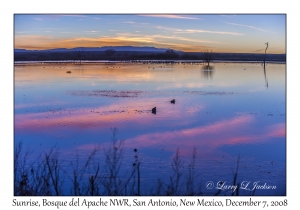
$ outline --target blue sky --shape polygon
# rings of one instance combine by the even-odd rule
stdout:
[[[207,50],[217,52],[264,53],[265,43],[269,43],[268,53],[285,53],[286,35],[286,16],[279,14],[275,15],[270,14],[266,15],[220,15],[166,14],[158,14],[112,15],[82,14],[24,15],[14,14],[14,28],[15,48],[28,49],[42,49],[63,48],[86,47],[119,46],[152,46],[160,48],[170,48],[190,52],[199,52]]]

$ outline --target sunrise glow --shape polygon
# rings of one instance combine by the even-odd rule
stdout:
[[[93,47],[114,46],[150,46],[160,48],[169,48],[189,52],[200,52],[206,50],[217,52],[248,53],[264,53],[265,43],[269,42],[268,53],[279,54],[284,54],[286,51],[285,47],[286,39],[286,15],[276,15],[211,15],[171,14],[158,15],[148,14],[122,15],[58,14],[60,15],[20,15],[16,14],[14,17],[14,31],[14,49],[40,50],[58,48]]]

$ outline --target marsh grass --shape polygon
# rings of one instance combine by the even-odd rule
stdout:
[[[200,177],[196,163],[197,151],[194,147],[189,163],[185,164],[180,154],[180,150],[177,148],[171,164],[172,173],[170,174],[169,178],[164,181],[158,178],[156,183],[149,186],[150,183],[142,183],[141,175],[142,173],[140,156],[137,148],[134,149],[132,163],[129,171],[125,172],[121,169],[124,164],[124,141],[117,139],[117,129],[111,129],[112,135],[111,141],[109,146],[105,148],[95,147],[83,161],[77,153],[74,161],[68,162],[61,160],[59,156],[59,149],[55,146],[48,151],[43,153],[33,161],[29,163],[31,152],[28,148],[24,149],[22,142],[15,145],[14,156],[14,196],[60,196],[64,195],[83,196],[139,196],[143,195],[160,196],[191,196],[208,195],[203,192],[204,186],[196,182]],[[238,190],[234,193],[214,190],[210,195],[239,195]],[[237,184],[237,180],[240,158],[238,156],[236,169],[233,173],[233,184]],[[104,156],[104,161],[100,162],[96,155],[102,149]],[[69,193],[66,190],[65,183],[71,183]],[[147,189],[143,189],[142,186],[147,186]]]
[[[14,158],[14,187],[15,195],[26,195],[30,196],[39,195],[54,195],[58,196],[63,194],[61,188],[64,178],[61,167],[61,163],[58,156],[58,150],[55,150],[55,147],[51,148],[49,152],[40,155],[35,161],[28,163],[27,160],[29,159],[31,151],[27,148],[24,152],[22,143],[18,143],[15,149]]]

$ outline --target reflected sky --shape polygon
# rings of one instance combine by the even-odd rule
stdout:
[[[192,154],[193,148],[197,149],[197,163],[201,171],[202,180],[213,177],[216,181],[220,177],[232,180],[232,169],[238,155],[242,156],[241,161],[243,169],[239,178],[257,178],[280,185],[280,190],[285,189],[286,135],[285,64],[268,64],[265,71],[260,64],[238,63],[213,63],[213,75],[203,76],[204,65],[188,64],[132,64],[128,63],[108,64],[85,64],[81,65],[63,64],[45,65],[39,64],[15,65],[15,102],[14,106],[15,114],[15,142],[22,141],[30,146],[33,151],[38,153],[56,145],[60,148],[65,159],[71,158],[76,151],[86,154],[98,145],[104,147],[109,144],[111,136],[110,129],[116,127],[118,131],[117,138],[125,140],[125,162],[130,163],[134,147],[138,149],[142,162],[143,180],[153,180],[167,173],[176,150],[178,147],[183,158],[187,163]],[[157,106],[157,111],[155,115],[150,110]],[[176,99],[176,104],[171,103],[171,99]],[[264,84],[267,76],[268,87]],[[65,72],[72,71],[71,75]],[[272,170],[272,174],[266,173]],[[265,171],[260,170],[261,166]]]

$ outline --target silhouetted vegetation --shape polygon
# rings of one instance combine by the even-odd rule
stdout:
[[[75,60],[79,61],[80,65],[81,63],[81,62],[84,58],[85,60],[85,54],[83,50],[81,49],[77,49],[79,50],[74,51],[75,56]]]
[[[203,58],[202,56],[204,62],[208,64],[207,65],[208,67],[210,63],[213,59],[213,52],[211,51],[207,51],[209,50],[205,51],[203,54]]]
[[[173,50],[166,50],[166,52],[160,56],[163,58],[166,59],[177,59],[181,57]]]
[[[39,157],[30,162],[28,161],[31,154],[30,149],[24,150],[22,143],[18,143],[15,147],[14,156],[14,196],[59,196],[63,195],[86,196],[98,196],[102,195],[115,196],[133,196],[142,195],[163,196],[167,195],[172,196],[186,195],[190,196],[199,195],[240,195],[239,191],[232,192],[231,190],[212,190],[212,193],[204,193],[202,184],[196,183],[200,175],[196,169],[196,164],[197,152],[195,147],[193,150],[190,163],[187,166],[180,155],[180,150],[177,149],[171,164],[172,173],[169,178],[169,183],[157,178],[157,184],[152,186],[148,189],[143,189],[142,186],[141,176],[140,161],[138,149],[133,149],[133,158],[131,170],[124,174],[121,170],[123,165],[124,151],[124,141],[116,138],[117,133],[117,129],[112,129],[112,136],[110,146],[103,149],[105,163],[100,163],[95,156],[100,151],[100,147],[94,147],[84,162],[76,153],[76,158],[69,163],[61,160],[59,151],[56,146],[52,147],[48,152],[41,153]],[[237,180],[239,168],[240,157],[238,157],[235,171],[233,171],[233,186],[238,185]],[[70,189],[70,193],[66,192],[66,187],[63,185],[67,182],[71,182]],[[250,195],[254,195],[253,191]]]
[[[54,52],[50,51],[38,51],[16,52],[14,54],[14,61],[72,61],[80,63],[84,60],[90,60],[88,61],[99,60],[126,61],[133,60],[196,60],[202,62],[210,63],[212,59],[215,61],[255,61],[260,62],[269,61],[286,62],[286,54],[260,54],[238,53],[195,52],[177,52],[173,50],[167,50],[163,53],[151,52],[120,51],[116,51],[112,49],[109,49],[105,51],[85,51],[79,49],[75,51],[58,51]]]
[[[264,61],[264,66],[265,68],[266,56],[266,52],[268,48],[268,42],[264,44],[266,44],[265,54]]]
[[[110,57],[116,53],[116,50],[112,49],[108,49],[104,51],[106,56]]]

